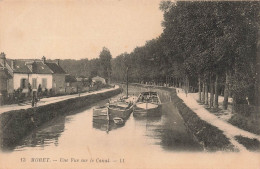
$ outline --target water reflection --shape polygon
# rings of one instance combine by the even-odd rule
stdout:
[[[62,132],[64,132],[65,124],[65,116],[60,116],[60,117],[45,124],[39,128],[34,130],[33,132],[26,137],[17,145],[16,149],[19,149],[20,151],[27,147],[38,147],[45,148],[43,147],[48,146],[51,144],[58,146],[59,142],[59,138]]]
[[[106,131],[107,134],[109,134],[109,132],[118,128],[120,128],[124,126],[124,124],[122,125],[116,125],[115,123],[108,120],[93,120],[92,125],[93,123],[93,128],[103,131]]]
[[[159,122],[161,120],[161,116],[147,116],[135,114],[134,116],[133,114],[134,119],[138,121],[142,121],[148,123],[155,122]]]
[[[203,150],[201,146],[193,139],[192,134],[188,131],[183,122],[181,117],[178,112],[178,110],[173,104],[169,103],[165,103],[163,106],[163,113],[161,117],[138,117],[134,116],[135,122],[136,120],[137,125],[142,126],[145,128],[145,136],[150,138],[155,139],[154,145],[155,144],[160,145],[164,150],[169,151],[201,151]]]

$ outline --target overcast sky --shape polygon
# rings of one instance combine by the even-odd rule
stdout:
[[[66,59],[97,58],[104,45],[110,50],[113,57],[125,52],[131,52],[135,47],[144,45],[146,41],[158,37],[163,31],[161,25],[163,18],[163,14],[159,9],[160,0],[75,0],[71,1],[67,0],[44,0],[35,1],[31,0],[0,0],[0,52],[5,52],[7,58],[19,59],[24,58],[40,58],[44,55],[49,59],[58,59],[56,58]]]

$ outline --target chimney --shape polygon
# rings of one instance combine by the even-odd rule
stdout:
[[[45,64],[46,62],[46,57],[44,55],[42,58],[43,63]]]
[[[3,67],[6,67],[6,60],[5,53],[3,51],[0,55],[0,63],[2,63]]]
[[[60,65],[60,59],[57,59],[57,63],[56,61],[57,65],[61,66]]]

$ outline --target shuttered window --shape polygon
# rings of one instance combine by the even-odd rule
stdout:
[[[28,79],[25,79],[25,87],[27,90],[28,86]]]
[[[46,78],[42,78],[42,87],[43,89],[47,88],[47,79]]]
[[[20,80],[20,88],[22,89],[26,88],[26,78],[25,80],[24,78]]]
[[[37,89],[37,79],[36,78],[32,78],[32,87],[33,89]]]

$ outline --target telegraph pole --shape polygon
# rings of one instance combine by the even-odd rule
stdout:
[[[128,97],[128,66],[127,69],[127,74],[126,78],[127,82],[127,99]]]

